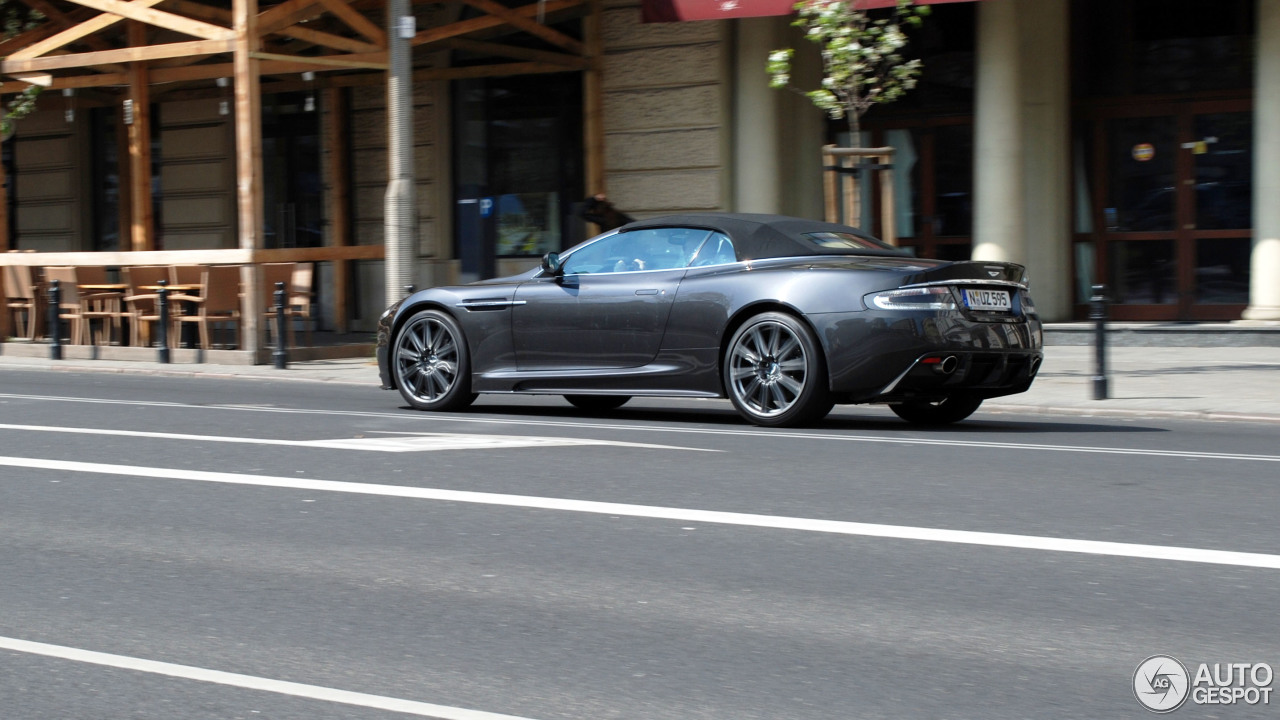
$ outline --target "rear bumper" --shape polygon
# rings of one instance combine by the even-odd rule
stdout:
[[[1029,388],[1043,358],[1042,325],[1035,316],[1007,317],[997,321],[978,320],[961,311],[911,312],[889,311],[864,311],[810,316],[824,348],[833,392],[843,402],[889,402],[914,397],[936,397],[960,391],[970,391],[983,397],[994,397],[1022,392]],[[954,358],[946,373],[938,367],[948,357]]]

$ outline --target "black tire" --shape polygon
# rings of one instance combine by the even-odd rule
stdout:
[[[468,407],[477,396],[470,391],[471,383],[469,354],[464,335],[455,320],[447,314],[430,308],[417,313],[404,323],[398,332],[391,350],[391,362],[398,389],[405,400],[415,409],[431,411],[453,411]]]
[[[611,395],[565,395],[564,398],[571,404],[580,409],[591,412],[607,412],[622,406],[630,400],[631,396]]]
[[[752,424],[773,427],[792,427],[817,421],[826,415],[833,407],[823,355],[812,333],[804,323],[790,315],[778,312],[765,312],[750,319],[735,332],[727,344],[723,360],[722,375],[726,393],[739,413]]]
[[[914,424],[939,426],[953,423],[963,420],[973,414],[983,402],[982,398],[966,394],[958,393],[949,396],[940,401],[932,402],[921,400],[912,400],[898,404],[889,405],[893,412],[903,419]]]

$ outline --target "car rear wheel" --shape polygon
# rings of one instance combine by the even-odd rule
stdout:
[[[734,333],[727,346],[723,364],[724,384],[729,398],[742,416],[756,425],[779,427],[800,425],[818,420],[831,410],[833,403],[828,389],[825,364],[820,350],[809,328],[793,316],[778,312],[766,312],[751,318]]]
[[[415,409],[433,411],[450,411],[464,408],[473,402],[476,395],[470,392],[470,376],[469,355],[463,333],[453,318],[439,310],[424,310],[411,317],[399,330],[393,348],[393,365],[399,391],[407,402]]]
[[[599,395],[564,395],[565,399],[571,404],[578,408],[591,412],[605,412],[618,408],[630,400],[631,396]]]
[[[910,400],[904,403],[889,405],[893,412],[903,419],[914,424],[929,425],[943,425],[958,422],[972,415],[983,402],[982,398],[966,394],[953,394],[939,401]]]

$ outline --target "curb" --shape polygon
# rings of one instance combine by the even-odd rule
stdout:
[[[1070,406],[1055,406],[1000,404],[984,404],[977,412],[987,412],[999,414],[1041,414],[1086,417],[1094,416],[1124,418],[1151,418],[1219,422],[1280,423],[1280,415],[1237,413],[1215,411],[1191,410],[1186,411],[1151,409],[1101,408],[1096,409]]]
[[[200,378],[272,381],[333,383],[356,385],[368,385],[372,382],[376,388],[376,371],[371,372],[371,380],[355,380],[341,377],[289,374],[290,370],[276,371],[279,375],[270,375],[256,372],[252,373],[233,373],[214,371],[197,371],[165,368],[115,367],[72,365],[60,365],[56,366],[31,364],[7,363],[0,365],[0,369],[9,369],[33,371],[159,376],[185,378]]]

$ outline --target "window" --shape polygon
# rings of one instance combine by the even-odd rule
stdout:
[[[565,274],[591,274],[656,270],[679,269],[687,266],[712,233],[704,229],[680,228],[654,228],[614,234],[604,237],[575,251],[566,258],[563,266]],[[727,251],[732,254],[731,242]]]

